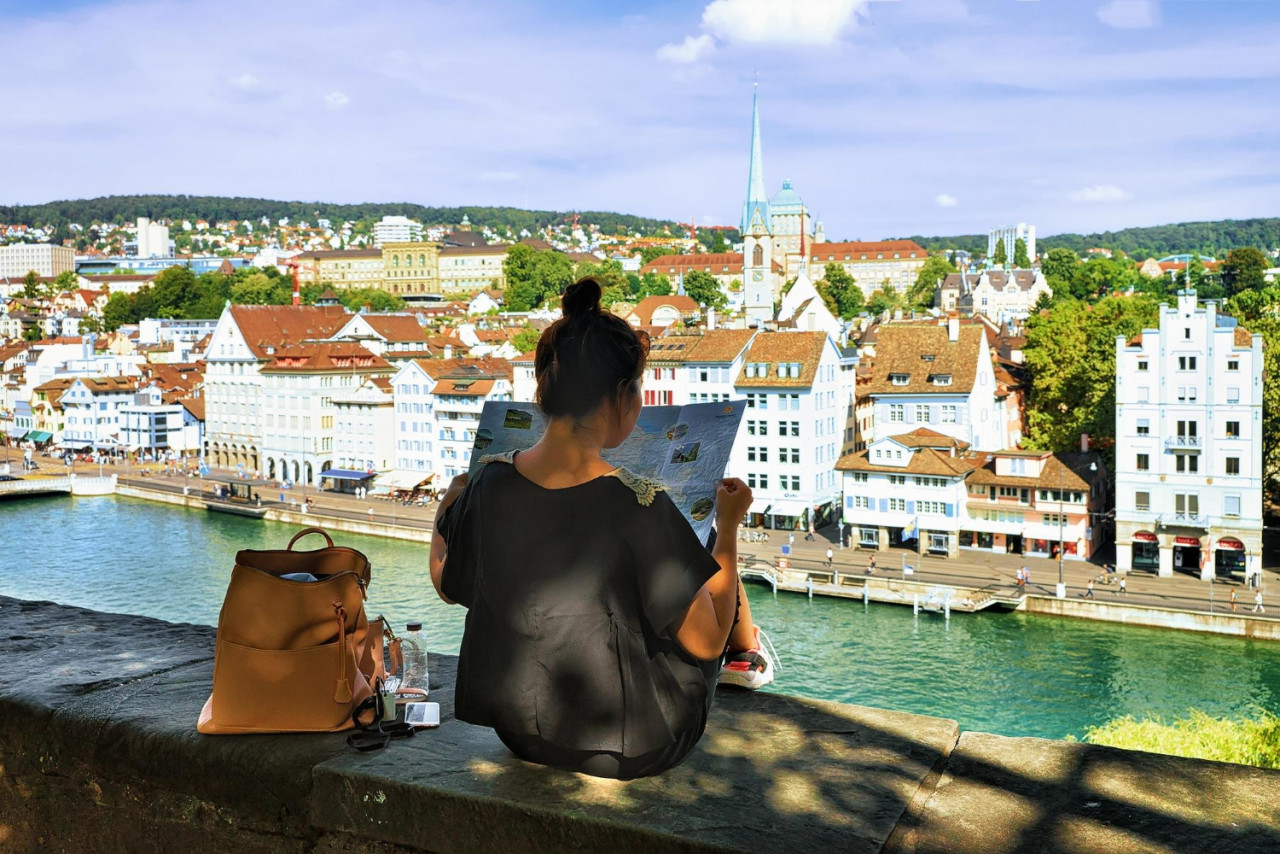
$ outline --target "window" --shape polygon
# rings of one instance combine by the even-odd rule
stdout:
[[[901,404],[891,404],[889,407],[889,422],[903,422],[905,419],[905,405]]]
[[[1196,370],[1196,356],[1178,356],[1179,371],[1192,371]],[[1188,338],[1189,336],[1189,329],[1188,331]]]
[[[864,472],[854,472],[849,475],[853,482],[858,482],[865,483],[869,481],[868,473]]]
[[[1134,499],[1135,509],[1141,511],[1150,511],[1150,493],[1145,491],[1140,491],[1134,493]]]
[[[1228,387],[1227,392],[1226,399],[1228,403],[1238,403],[1240,399],[1240,391],[1239,387]]]
[[[1149,371],[1148,370],[1149,361],[1144,359],[1137,362],[1137,370],[1141,372]]]
[[[915,420],[919,423],[930,423],[930,407],[927,405],[916,405],[915,410]]]
[[[1198,508],[1198,494],[1185,494],[1179,493],[1175,495],[1175,513],[1179,515],[1186,515],[1195,516],[1199,515]]]
[[[906,485],[906,476],[902,475],[889,475],[887,479],[890,485]]]
[[[906,508],[906,504],[905,499],[895,498],[890,498],[888,501],[888,508],[890,511],[905,512]]]
[[[892,385],[899,386],[904,386],[909,384],[909,374],[903,373],[891,373],[889,377]]]
[[[945,404],[941,406],[941,423],[957,423],[957,406],[953,404]]]
[[[790,448],[790,462],[794,464],[800,463],[800,448]]]
[[[1239,457],[1225,457],[1225,473],[1228,475],[1240,475],[1240,461]]]
[[[1239,359],[1229,359],[1227,363],[1227,371],[1239,371]]]
[[[1241,499],[1239,495],[1225,495],[1224,498],[1223,512],[1224,516],[1229,516],[1238,517],[1240,514],[1240,505]]]
[[[1190,328],[1184,328],[1184,340],[1190,340],[1191,336],[1191,332]]]
[[[1226,435],[1229,437],[1233,437],[1238,438],[1240,435],[1240,421],[1226,421]]]
[[[1139,387],[1137,391],[1138,397],[1138,402],[1149,402],[1149,387]]]
[[[789,421],[790,427],[790,436],[795,437],[800,437],[800,421]]]
[[[950,386],[952,383],[952,376],[949,374],[935,374],[930,377],[930,382],[936,386]]]
[[[1141,471],[1149,471],[1149,458],[1148,454],[1136,454],[1136,470]]]
[[[1176,472],[1187,472],[1194,473],[1198,471],[1198,456],[1178,455],[1176,459]]]
[[[1150,434],[1150,430],[1149,419],[1138,419],[1136,429],[1137,435],[1145,436]]]
[[[800,480],[799,476],[790,476],[790,489],[793,491],[800,491]],[[787,479],[784,475],[783,479],[783,487],[785,490]]]

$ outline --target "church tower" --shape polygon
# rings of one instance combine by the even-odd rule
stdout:
[[[745,293],[745,307],[748,323],[772,319],[775,287],[773,271],[773,242],[769,203],[764,183],[758,107],[758,85],[753,97],[752,137],[747,194],[740,227],[743,240],[743,285]]]

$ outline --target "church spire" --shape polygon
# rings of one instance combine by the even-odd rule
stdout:
[[[758,81],[753,96],[752,136],[747,196],[744,206],[740,233],[745,234],[759,226],[767,233],[771,231],[768,201],[764,182],[758,106]]]

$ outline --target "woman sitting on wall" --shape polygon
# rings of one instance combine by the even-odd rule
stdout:
[[[545,433],[532,448],[489,459],[471,482],[456,477],[438,510],[430,561],[431,580],[442,599],[469,608],[459,661],[455,706],[458,719],[494,728],[502,741],[521,759],[599,776],[624,779],[657,774],[681,762],[704,732],[717,681],[755,689],[773,680],[773,663],[761,648],[736,569],[736,529],[751,503],[751,492],[742,481],[731,477],[716,483],[717,538],[709,552],[660,485],[605,462],[600,452],[620,445],[634,429],[641,407],[640,382],[647,355],[648,340],[600,306],[601,286],[589,277],[569,287],[563,298],[563,317],[541,334],[535,357],[538,404],[549,420]]]

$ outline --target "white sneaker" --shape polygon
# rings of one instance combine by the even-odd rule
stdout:
[[[757,626],[754,630],[756,639],[756,647],[726,657],[717,680],[719,685],[729,685],[755,691],[774,681],[776,668],[775,662],[776,654],[769,639]]]

